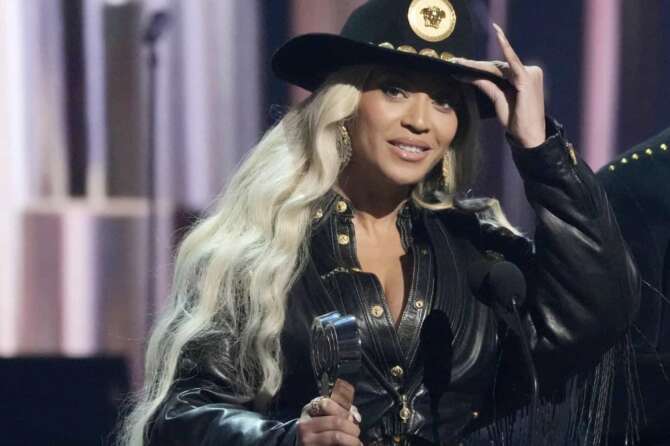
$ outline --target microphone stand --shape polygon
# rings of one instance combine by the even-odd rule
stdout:
[[[156,123],[157,97],[157,75],[159,64],[157,49],[157,44],[168,26],[170,17],[167,11],[158,11],[152,15],[142,36],[142,42],[146,47],[148,51],[147,65],[148,69],[148,121],[146,174],[147,182],[146,196],[148,205],[146,270],[148,275],[147,286],[147,313],[146,330],[153,324],[153,314],[156,308],[155,279],[151,273],[154,269],[157,255],[156,250],[156,238],[157,214],[158,210],[155,186]]]
[[[518,334],[522,347],[522,351],[523,357],[531,377],[532,390],[531,405],[529,420],[528,445],[531,446],[535,446],[535,417],[539,404],[539,384],[535,365],[532,356],[530,346],[528,340],[525,336],[522,327],[523,327],[517,304],[517,296],[513,296],[511,301],[513,313],[514,321],[518,329]]]
[[[424,374],[424,384],[427,388],[430,400],[430,412],[432,420],[432,433],[434,444],[440,444],[439,431],[438,426],[440,401],[450,385],[453,353],[452,349],[453,335],[448,316],[442,311],[436,308],[426,318],[421,329],[419,354],[423,362]]]
[[[472,265],[468,273],[468,279],[471,290],[484,304],[492,307],[497,317],[503,320],[511,331],[516,334],[521,344],[522,356],[530,375],[532,391],[527,443],[530,446],[535,446],[536,431],[535,426],[535,419],[539,404],[539,383],[536,368],[533,361],[529,342],[523,329],[523,325],[519,310],[520,303],[526,298],[526,285],[524,275],[513,263],[506,261],[488,261],[484,260]]]

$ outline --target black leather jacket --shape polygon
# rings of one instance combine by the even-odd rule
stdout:
[[[316,218],[311,247],[312,258],[289,295],[288,311],[282,338],[285,374],[282,386],[266,413],[257,413],[231,396],[224,381],[207,371],[207,366],[195,364],[192,373],[177,380],[150,428],[150,445],[295,445],[297,420],[302,406],[318,394],[309,359],[309,335],[313,317],[334,310],[357,316],[361,328],[365,361],[354,402],[362,413],[362,439],[365,444],[431,444],[437,433],[442,444],[454,444],[464,435],[527,402],[529,388],[515,338],[503,336],[504,328],[492,310],[471,295],[466,279],[468,267],[493,251],[516,263],[524,272],[528,285],[528,296],[523,313],[544,395],[558,388],[577,370],[594,364],[602,353],[617,341],[633,319],[638,307],[640,284],[637,271],[625,247],[605,195],[587,165],[579,161],[557,127],[555,134],[534,151],[513,147],[514,158],[525,183],[526,194],[537,215],[534,250],[530,242],[499,226],[485,224],[473,213],[455,210],[439,211],[412,208],[410,218],[398,224],[415,267],[408,302],[396,331],[372,276],[356,270],[352,226],[346,224],[346,212],[338,212],[338,196],[326,197],[322,218]],[[419,331],[426,316],[437,309],[443,311],[451,321],[444,334],[453,336],[451,382],[436,411],[424,381],[424,364],[419,346]],[[405,423],[398,414],[402,407],[408,407],[410,416]]]

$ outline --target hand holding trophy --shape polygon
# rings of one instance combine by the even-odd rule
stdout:
[[[321,395],[304,406],[298,428],[299,444],[307,446],[312,444],[343,445],[362,445],[359,439],[361,415],[353,404],[355,393],[355,383],[361,364],[361,343],[355,316],[343,316],[337,312],[331,312],[315,318],[312,327],[312,342],[311,361]]]

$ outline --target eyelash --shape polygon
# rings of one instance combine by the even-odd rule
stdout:
[[[404,98],[408,97],[407,91],[402,88],[398,87],[394,85],[384,85],[380,88],[384,94],[392,98],[398,98],[400,94]],[[445,110],[449,110],[453,108],[449,101],[445,100],[441,101],[433,100],[433,103],[438,107]]]
[[[393,98],[397,98],[399,94],[406,98],[408,96],[407,95],[406,91],[401,88],[394,85],[383,85],[381,89],[385,95],[389,96]]]
[[[440,100],[442,101],[434,101],[435,104],[441,108],[446,109],[451,109],[453,108],[450,102],[451,101],[444,100]]]

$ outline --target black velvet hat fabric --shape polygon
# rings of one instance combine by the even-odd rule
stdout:
[[[311,91],[319,87],[328,75],[343,67],[366,64],[393,66],[441,74],[456,80],[479,78],[489,79],[504,88],[512,88],[506,80],[490,73],[470,68],[448,61],[449,56],[472,58],[474,35],[466,0],[433,0],[432,4],[441,11],[445,3],[453,8],[456,17],[454,29],[449,36],[439,41],[430,41],[419,36],[413,29],[408,19],[408,12],[416,0],[370,0],[351,14],[339,35],[320,33],[305,34],[291,39],[273,55],[272,68],[277,77]],[[481,95],[478,99],[483,117],[494,116],[489,99]],[[420,54],[422,50],[433,56]]]

